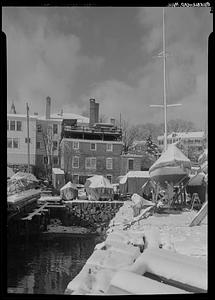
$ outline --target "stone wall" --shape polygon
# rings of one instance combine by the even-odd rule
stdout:
[[[113,201],[109,202],[105,201],[85,201],[87,202],[79,201],[75,201],[71,202],[66,204],[66,205],[69,209],[69,213],[71,217],[74,217],[94,228],[102,227],[101,226],[101,225],[104,227],[108,226],[109,223],[113,218],[123,204],[123,202],[121,201]]]

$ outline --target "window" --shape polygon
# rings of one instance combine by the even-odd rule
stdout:
[[[37,141],[36,144],[36,149],[40,149],[40,142]]]
[[[10,129],[11,131],[15,131],[15,121],[12,121],[11,119],[10,124]]]
[[[58,146],[58,142],[57,141],[53,141],[53,150],[52,148],[53,151],[57,150]]]
[[[13,148],[18,148],[19,146],[19,142],[18,138],[14,138],[13,141]]]
[[[96,158],[92,157],[89,157],[85,159],[85,168],[88,169],[96,169]]]
[[[110,182],[111,184],[112,182],[112,175],[108,175],[106,176],[107,178]]]
[[[53,124],[53,134],[57,134],[58,132],[58,125],[57,124]]]
[[[8,119],[7,121],[7,130],[9,130],[9,123],[10,123]]]
[[[113,151],[113,144],[108,144],[110,143],[106,144],[106,151]]]
[[[42,130],[41,125],[37,125],[37,132],[42,132]]]
[[[75,174],[72,176],[73,182],[74,183],[78,184],[79,182],[79,175]]]
[[[134,160],[132,159],[128,159],[128,168],[129,170],[133,170],[134,168]]]
[[[113,163],[112,158],[106,158],[106,169],[112,169],[113,167]]]
[[[43,159],[44,164],[48,164],[48,157],[46,156],[44,156]]]
[[[95,143],[91,143],[90,146],[90,150],[91,150],[95,151],[96,149],[96,144]]]
[[[28,138],[25,138],[25,143],[28,143]],[[31,143],[31,139],[29,137],[29,143]]]
[[[12,138],[7,138],[7,148],[12,148]]]
[[[53,156],[53,164],[56,165],[58,164],[58,156]]]
[[[22,122],[20,121],[15,122],[17,123],[17,131],[21,131],[22,129]]]
[[[79,149],[79,141],[73,141],[73,149]]]
[[[79,168],[79,157],[75,156],[72,158],[72,167],[75,168]]]

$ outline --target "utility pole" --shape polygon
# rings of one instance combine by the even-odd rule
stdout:
[[[163,58],[163,105],[150,105],[150,107],[162,107],[164,110],[164,151],[166,151],[167,147],[167,108],[170,107],[181,106],[181,104],[171,104],[167,105],[166,94],[166,56],[167,58],[165,39],[165,8],[163,8],[163,49],[162,53],[157,56]]]
[[[30,173],[30,148],[29,133],[29,108],[28,103],[26,103],[27,117],[27,145],[28,149],[27,147],[28,151],[27,153],[28,157],[28,173]]]

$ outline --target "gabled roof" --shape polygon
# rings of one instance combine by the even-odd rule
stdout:
[[[181,139],[188,138],[203,138],[205,134],[204,131],[198,131],[194,132],[173,132],[166,137],[169,138],[183,138]],[[161,140],[165,137],[163,136],[158,136],[158,140]]]

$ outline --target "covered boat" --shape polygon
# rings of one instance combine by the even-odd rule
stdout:
[[[104,200],[113,199],[114,193],[113,187],[109,180],[101,175],[96,175],[87,179],[85,185],[86,192],[88,196],[89,200],[97,200],[95,201]]]
[[[126,175],[121,178],[119,184],[120,193],[124,195],[129,194],[133,195],[132,194],[136,193],[140,195],[142,195],[141,190],[142,186],[150,179],[150,176],[148,171],[129,171]]]
[[[175,144],[170,144],[167,149],[154,164],[150,167],[149,172],[150,176],[155,182],[160,184],[161,186],[166,187],[166,182],[170,183],[172,185],[176,185],[184,179],[187,178],[191,169],[191,163],[189,159],[179,150]]]
[[[60,195],[63,200],[69,200],[76,199],[78,196],[78,190],[77,185],[73,183],[70,181],[64,185],[60,190]]]

